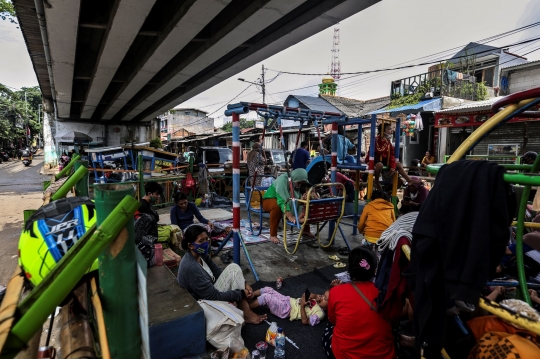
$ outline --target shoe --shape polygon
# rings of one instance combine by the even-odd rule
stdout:
[[[327,257],[330,259],[336,261],[340,261],[340,258],[336,255],[331,255]]]
[[[228,252],[221,255],[220,256],[220,257],[224,264],[228,264],[231,263],[232,255],[231,257],[231,252]]]
[[[341,247],[338,252],[340,255],[344,256],[348,256],[350,252],[348,248],[346,247]]]
[[[335,268],[342,268],[346,267],[346,264],[342,262],[337,262],[339,263],[336,263],[332,266]]]

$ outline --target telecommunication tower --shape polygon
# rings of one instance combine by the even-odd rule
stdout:
[[[341,75],[340,61],[339,56],[340,33],[339,24],[334,29],[333,43],[332,52],[332,60],[330,68],[330,74],[336,81],[340,79]]]

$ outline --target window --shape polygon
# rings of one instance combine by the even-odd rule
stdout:
[[[191,115],[191,112],[189,111],[185,111],[185,115]]]

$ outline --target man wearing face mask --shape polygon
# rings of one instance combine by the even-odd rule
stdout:
[[[148,181],[145,186],[145,191],[146,195],[139,200],[141,204],[138,210],[141,214],[143,213],[151,215],[154,219],[155,223],[159,222],[159,215],[154,209],[152,205],[158,201],[163,193],[163,189],[157,182],[153,181]]]
[[[383,124],[378,125],[378,131],[379,133],[375,139],[374,180],[374,187],[382,191],[382,187],[379,181],[380,175],[384,166],[388,166],[390,171],[392,174],[397,170],[400,175],[409,183],[410,179],[400,163],[395,159],[394,152],[394,147],[391,142],[393,132],[392,127],[389,123],[385,123],[383,131]],[[366,162],[369,162],[369,153],[366,157]]]

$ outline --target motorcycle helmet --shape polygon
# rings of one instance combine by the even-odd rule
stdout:
[[[87,197],[72,197],[52,202],[40,208],[27,220],[19,241],[19,264],[22,268],[26,277],[34,286],[39,284],[43,279],[70,249],[86,232],[96,222],[95,204]],[[97,270],[97,259],[88,271]]]
[[[522,164],[527,163],[533,164],[537,157],[537,153],[533,151],[529,151],[525,153],[524,153],[522,157],[521,158],[521,162]]]

